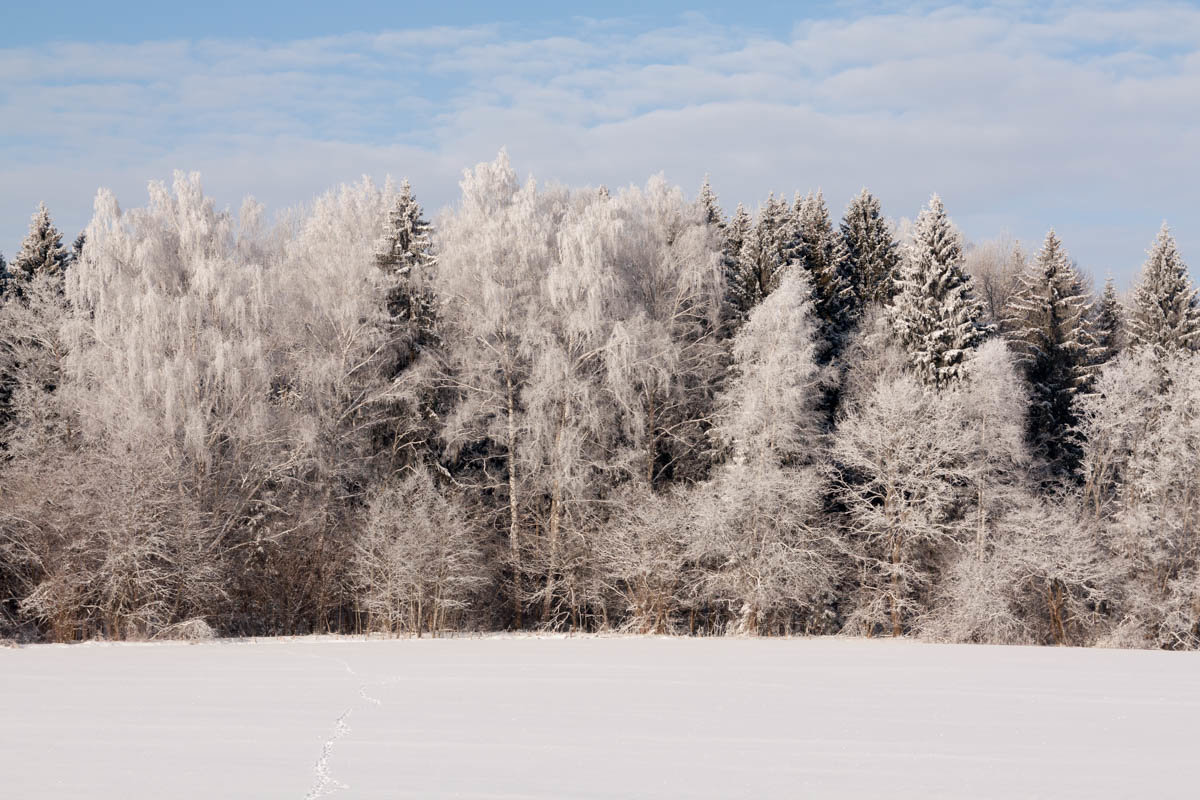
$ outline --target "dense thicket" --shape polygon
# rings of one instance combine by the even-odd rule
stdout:
[[[61,640],[352,631],[404,633],[525,628],[683,633],[916,635],[945,640],[1196,648],[1200,641],[1200,314],[1186,268],[1167,229],[1160,232],[1127,309],[1110,282],[1097,299],[1053,232],[1030,263],[1013,241],[967,246],[936,195],[902,237],[865,189],[835,224],[819,191],[725,216],[707,179],[694,201],[660,177],[614,192],[521,181],[504,154],[463,174],[461,199],[431,224],[409,185],[344,185],[268,225],[252,200],[236,214],[215,207],[193,174],[151,186],[147,205],[123,211],[108,191],[98,193],[92,222],[69,250],[42,206],[17,257],[0,277],[0,636]]]

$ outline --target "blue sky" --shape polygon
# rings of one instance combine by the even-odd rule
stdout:
[[[693,192],[707,172],[725,205],[755,206],[771,191],[822,188],[835,214],[865,184],[893,218],[912,217],[934,190],[972,241],[1010,233],[1033,250],[1052,224],[1084,268],[1128,284],[1162,220],[1170,222],[1195,275],[1200,255],[1200,7],[1181,3],[813,4],[573,3],[451,3],[414,5],[349,1],[333,4],[210,2],[177,9],[166,3],[57,3],[51,16],[27,3],[5,9],[0,57],[0,250],[11,257],[38,201],[44,199],[69,238],[86,224],[96,188],[111,187],[126,208],[145,203],[145,184],[180,169],[201,171],[208,193],[233,208],[249,193],[276,210],[307,201],[327,187],[363,176],[407,176],[431,212],[454,201],[460,170],[507,148],[518,171],[548,180],[620,186],[660,171]]]

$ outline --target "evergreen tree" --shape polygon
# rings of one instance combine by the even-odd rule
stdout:
[[[10,275],[8,271],[7,264],[2,252],[0,254],[0,302],[5,297],[10,279]]]
[[[815,195],[809,194],[801,203],[790,251],[795,262],[804,270],[810,284],[814,309],[820,329],[820,337],[823,341],[818,359],[826,364],[840,350],[846,335],[857,316],[857,303],[854,289],[848,272],[849,260],[847,248],[839,232],[834,230],[822,193],[818,191]]]
[[[840,231],[847,249],[848,269],[858,299],[861,304],[874,303],[887,304],[895,293],[896,272],[899,262],[898,246],[881,211],[880,201],[865,188],[848,205],[840,226]]]
[[[725,281],[725,293],[721,315],[732,329],[745,319],[749,306],[742,294],[747,284],[741,270],[741,252],[746,240],[752,234],[753,222],[743,204],[739,203],[733,216],[723,230],[722,265]]]
[[[1111,278],[1106,281],[1105,289],[1100,298],[1094,306],[1093,313],[1092,327],[1096,345],[1095,360],[1096,365],[1105,364],[1114,359],[1123,349],[1126,343],[1125,314]]]
[[[1073,432],[1077,422],[1073,399],[1089,384],[1097,348],[1090,327],[1089,313],[1091,306],[1084,282],[1071,263],[1055,232],[1050,230],[1035,260],[1021,277],[1018,290],[1009,303],[1006,323],[1017,359],[1031,388],[1031,402],[1027,425],[1027,438],[1034,451],[1040,453],[1054,474],[1072,474],[1078,465],[1083,451]]]
[[[1200,302],[1188,276],[1187,268],[1178,252],[1174,238],[1165,222],[1151,248],[1135,293],[1128,321],[1131,346],[1151,348],[1155,354],[1161,356],[1176,351],[1200,350]]]
[[[697,199],[697,204],[701,210],[705,224],[715,227],[723,232],[726,226],[723,213],[720,208],[717,196],[711,187],[708,176],[706,175]]]
[[[68,266],[78,263],[82,258],[84,248],[87,239],[85,231],[81,231],[76,238],[73,243],[67,259]]]
[[[782,279],[781,271],[789,261],[788,248],[795,234],[795,217],[782,195],[776,198],[772,192],[768,197],[760,224],[762,225],[767,254],[773,266],[773,281],[768,290],[776,288]]]
[[[739,203],[731,219],[724,229],[725,239],[724,253],[726,257],[735,260],[741,252],[741,248],[753,225],[753,221],[743,204]]]
[[[727,295],[730,316],[736,323],[745,319],[751,310],[777,286],[782,277],[782,271],[787,263],[787,247],[792,227],[791,217],[787,204],[772,193],[760,211],[756,223],[743,236],[736,262],[730,263],[727,273]],[[744,223],[736,213],[726,245],[732,245],[734,235]]]
[[[55,275],[60,274],[68,263],[68,254],[62,243],[62,236],[53,224],[46,206],[42,202],[32,217],[28,234],[11,266],[11,272],[18,281],[27,282],[37,274],[44,273]]]
[[[970,280],[963,269],[963,249],[961,237],[948,218],[941,199],[935,194],[917,219],[908,251],[901,267],[897,293],[888,308],[891,324],[905,351],[909,365],[927,386],[943,387],[962,377],[964,361],[967,355],[982,342],[989,329],[983,322],[983,307],[973,294]]]
[[[429,288],[430,278],[429,272],[435,262],[431,239],[431,228],[413,194],[409,182],[405,180],[387,217],[383,234],[377,246],[377,263],[388,277],[390,284],[387,291],[386,306],[390,319],[407,341],[409,352],[402,356],[398,369],[402,369],[433,336],[434,324],[434,300]]]
[[[432,287],[432,268],[435,263],[431,240],[431,229],[406,179],[387,214],[383,233],[376,246],[376,263],[385,274],[384,319],[383,329],[391,341],[388,356],[382,364],[385,379],[396,385],[415,383],[420,389],[392,398],[383,404],[387,411],[385,419],[372,427],[373,451],[383,455],[393,469],[399,466],[412,466],[413,461],[436,457],[431,444],[436,438],[435,424],[445,400],[413,371],[418,367],[417,357],[438,344],[435,296]]]

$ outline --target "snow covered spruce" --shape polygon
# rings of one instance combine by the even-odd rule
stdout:
[[[504,154],[463,174],[461,200],[431,224],[409,186],[345,185],[269,223],[252,200],[236,214],[215,208],[194,174],[152,186],[145,207],[122,210],[110,192],[100,191],[89,227],[69,249],[42,206],[17,257],[0,265],[0,636],[60,640],[352,631],[400,633],[516,629],[690,633],[916,635],[945,640],[1197,648],[1200,633],[1200,305],[1169,229],[1160,230],[1127,305],[1110,281],[1098,297],[1053,230],[1031,260],[1014,241],[966,244],[936,195],[903,235],[865,189],[836,224],[821,193],[770,196],[754,215],[741,205],[727,221],[707,180],[694,202],[660,177],[616,191],[521,182]]]

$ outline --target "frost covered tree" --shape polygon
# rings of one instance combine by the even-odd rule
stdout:
[[[525,606],[525,561],[529,551],[530,506],[533,501],[532,475],[525,471],[528,438],[525,394],[534,365],[544,279],[557,255],[557,235],[569,200],[563,191],[544,193],[531,181],[522,187],[503,150],[496,160],[466,171],[461,182],[462,198],[458,207],[438,224],[440,263],[437,291],[447,299],[447,321],[451,334],[445,382],[457,400],[441,434],[458,480],[504,499],[497,509],[497,525],[504,531],[513,623],[520,626]]]
[[[388,185],[385,195],[392,195],[382,233],[376,245],[376,261],[384,275],[384,301],[390,355],[383,367],[384,377],[408,388],[395,399],[388,411],[387,420],[374,431],[376,447],[387,452],[394,469],[432,456],[439,406],[429,373],[436,367],[425,362],[412,369],[418,357],[424,355],[426,362],[433,360],[438,343],[436,297],[433,286],[436,258],[433,253],[432,229],[405,179],[397,193]]]
[[[846,624],[867,635],[883,630],[895,636],[903,635],[918,616],[928,610],[934,578],[947,552],[964,539],[958,511],[962,499],[958,486],[967,482],[956,427],[947,409],[948,399],[907,374],[885,376],[864,396],[848,402],[834,439],[833,457],[838,465],[836,499],[846,510],[850,550],[856,560],[854,608]]]
[[[743,204],[739,203],[733,215],[725,227],[722,255],[725,289],[723,312],[727,324],[734,328],[742,322],[750,305],[748,301],[756,293],[749,291],[750,285],[742,271],[741,252],[746,241],[753,233],[753,221]]]
[[[19,282],[29,281],[35,275],[43,273],[57,275],[62,272],[69,258],[69,254],[62,244],[62,236],[53,224],[44,202],[32,216],[28,233],[23,241],[17,254],[9,267],[10,271]]]
[[[739,203],[736,208],[734,214],[724,228],[725,238],[723,250],[726,257],[735,261],[741,251],[744,242],[753,227],[753,221],[743,204]]]
[[[0,253],[0,302],[2,302],[7,292],[9,284],[12,278],[8,270],[8,265],[2,253]]]
[[[1071,475],[1078,465],[1081,452],[1075,429],[1074,399],[1079,393],[1085,391],[1092,375],[1096,346],[1091,329],[1091,300],[1083,280],[1075,269],[1055,232],[1050,230],[1036,258],[1021,277],[1018,290],[1009,302],[1005,326],[1031,391],[1028,436],[1033,449],[1044,459],[1053,474]]]
[[[439,227],[440,280],[453,333],[448,383],[460,398],[443,434],[451,452],[477,486],[505,497],[503,517],[515,618],[530,612],[550,625],[581,624],[599,602],[594,541],[605,505],[598,501],[616,480],[630,480],[653,489],[675,480],[694,480],[705,474],[712,399],[720,374],[719,317],[722,284],[719,245],[697,208],[659,177],[604,200],[558,187],[519,186],[504,155],[496,163],[479,166],[463,180],[463,202]]]
[[[971,350],[978,346],[988,331],[982,319],[983,308],[973,293],[969,277],[964,273],[961,237],[947,216],[941,199],[933,194],[928,207],[919,214],[903,261],[897,293],[889,307],[891,323],[907,355],[910,368],[927,385],[942,387],[962,377],[963,365]]]
[[[703,509],[689,550],[692,560],[713,565],[704,579],[705,593],[713,604],[727,609],[737,629],[744,632],[789,631],[796,625],[819,628],[818,610],[833,579],[829,545],[824,541],[820,515],[824,484],[820,473],[821,430],[816,405],[821,396],[822,372],[816,363],[816,327],[805,276],[793,273],[754,311],[733,341],[734,377],[721,399],[716,434],[729,447],[729,458],[702,492]]]
[[[86,245],[86,232],[81,231],[77,236],[72,245],[70,255],[70,263],[77,263],[83,256],[84,249]]]
[[[430,290],[431,277],[429,272],[436,260],[432,250],[431,228],[406,179],[402,183],[400,189],[388,211],[383,233],[377,245],[377,263],[387,275],[391,284],[387,293],[387,310],[392,319],[413,328],[414,350],[420,341],[431,336],[434,323],[434,303]]]
[[[1009,301],[1018,290],[1020,281],[1028,266],[1024,251],[1019,243],[1006,235],[996,239],[979,244],[968,249],[964,257],[964,269],[971,278],[973,289],[984,308],[984,319],[987,324],[1001,330],[1005,323]]]
[[[1103,293],[1092,309],[1092,330],[1096,345],[1094,360],[1097,365],[1102,365],[1111,361],[1119,355],[1126,345],[1127,336],[1125,318],[1125,311],[1119,299],[1112,278],[1107,278]]]
[[[688,547],[699,519],[694,487],[675,487],[659,492],[650,492],[644,487],[630,487],[613,496],[614,510],[605,528],[603,537],[597,542],[603,582],[610,597],[601,608],[601,625],[639,633],[666,634],[680,630],[680,615],[688,613],[687,632],[695,633],[706,608],[700,583],[704,574],[688,559]]]
[[[1087,440],[1083,465],[1085,503],[1094,525],[1104,528],[1109,545],[1125,571],[1115,642],[1121,644],[1193,649],[1200,646],[1200,464],[1194,455],[1200,447],[1200,356],[1180,350],[1157,355],[1151,348],[1138,348],[1124,354],[1103,368],[1094,391],[1079,398],[1080,427]]]
[[[883,217],[879,200],[865,188],[848,204],[840,225],[840,233],[846,248],[847,272],[851,279],[855,296],[860,304],[872,303],[887,304],[894,294],[899,263],[899,250],[887,220]]]
[[[885,630],[896,636],[923,625],[921,621],[936,605],[942,571],[963,558],[982,559],[991,547],[1004,518],[1021,502],[1027,456],[1024,440],[1024,399],[1011,357],[1002,341],[991,341],[972,353],[964,365],[964,379],[940,390],[924,385],[905,370],[905,354],[887,341],[886,331],[861,331],[849,351],[855,359],[847,381],[843,415],[833,439],[834,501],[845,510],[846,549],[854,561],[852,607],[846,625],[868,634]]]
[[[712,226],[723,233],[726,227],[726,223],[716,194],[712,188],[707,174],[696,199],[696,203],[699,208],[701,217],[705,224]]]
[[[935,595],[935,608],[917,622],[920,635],[943,641],[1021,644],[1090,644],[1104,633],[1107,621],[1102,610],[1119,596],[1119,572],[1094,527],[1081,519],[1075,498],[1053,494],[1047,497],[1029,493],[1018,496],[1018,501],[997,523],[986,549],[979,554],[963,550],[947,569]]]
[[[167,453],[168,474],[194,499],[212,526],[200,552],[229,573],[226,587],[239,601],[220,622],[227,631],[325,629],[351,605],[344,578],[350,539],[373,460],[367,433],[386,410],[393,387],[379,376],[388,338],[380,314],[381,276],[373,252],[384,220],[384,193],[369,183],[342,187],[318,198],[311,209],[285,222],[286,239],[263,230],[260,206],[248,201],[236,217],[205,198],[198,176],[176,175],[172,188],[154,182],[147,207],[122,211],[110,192],[99,192],[83,260],[68,273],[67,297],[76,313],[69,330],[64,389],[75,412],[80,445],[97,452]]]
[[[755,223],[743,237],[736,264],[727,271],[727,290],[732,313],[735,319],[744,320],[752,308],[762,301],[777,285],[789,260],[788,250],[794,224],[786,202],[772,194],[760,209]],[[734,225],[739,224],[735,215]]]
[[[1130,344],[1135,347],[1148,347],[1161,356],[1179,350],[1200,350],[1200,299],[1188,276],[1188,272],[1168,227],[1164,223],[1150,249],[1129,310],[1128,321]]]
[[[714,397],[722,382],[724,349],[720,341],[721,325],[722,278],[719,247],[700,218],[683,202],[681,192],[656,176],[643,189],[631,188],[621,193],[618,209],[626,218],[622,257],[608,260],[614,275],[614,332],[606,352],[609,389],[629,429],[624,433],[642,463],[641,476],[653,488],[671,482],[694,482],[705,478],[711,462],[709,433],[712,423]]]
[[[371,500],[364,531],[355,541],[351,575],[356,585],[362,610],[366,612],[368,629],[396,633],[405,632],[419,636],[461,626],[472,599],[488,579],[477,535],[455,494],[438,488],[428,471],[420,468],[406,477],[381,489]]]
[[[44,449],[20,460],[21,470],[9,472],[0,499],[5,500],[0,516],[0,553],[9,548],[17,557],[26,591],[20,603],[21,616],[42,625],[53,640],[148,638],[169,635],[173,626],[210,615],[218,606],[223,595],[222,574],[206,549],[216,532],[196,497],[179,484],[166,451],[121,452],[57,447]]]
[[[62,382],[63,363],[67,353],[64,326],[69,320],[69,309],[63,297],[61,275],[44,272],[22,282],[21,294],[0,303],[0,447],[9,449],[11,457],[23,453],[33,453],[49,446],[62,433],[63,407],[54,394]]]
[[[858,303],[847,246],[840,233],[834,229],[822,193],[808,194],[800,203],[793,237],[789,245],[789,254],[804,271],[811,289],[814,312],[820,326],[820,335],[823,343],[818,357],[826,363],[843,348],[845,336],[857,317]]]

